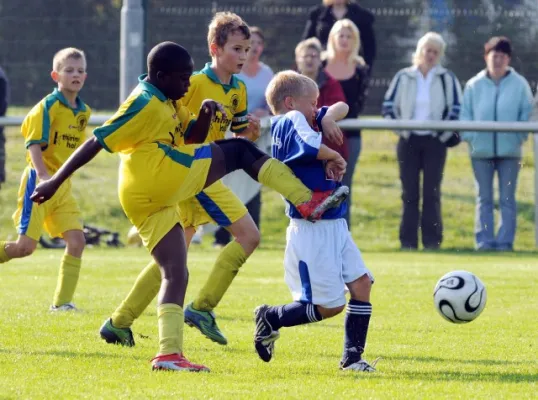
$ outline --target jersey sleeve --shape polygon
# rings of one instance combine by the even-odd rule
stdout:
[[[139,140],[140,132],[143,132],[145,120],[143,114],[144,108],[148,105],[151,100],[151,95],[144,91],[138,94],[133,95],[124,102],[113,116],[100,127],[94,130],[93,133],[103,148],[109,152],[119,152],[133,147]]]
[[[248,108],[247,91],[246,86],[241,80],[240,85],[241,89],[238,96],[236,110],[233,115],[230,130],[235,133],[240,133],[248,127],[248,121],[247,116],[248,112]]]
[[[313,130],[302,113],[297,111],[293,111],[286,114],[287,119],[290,121],[291,125],[287,130],[289,131],[287,143],[285,149],[284,162],[303,162],[307,163],[317,159],[318,152],[321,145],[322,138],[321,134]]]
[[[181,124],[181,128],[182,132],[180,133],[183,138],[188,138],[191,129],[193,125],[196,121],[196,117],[186,106],[179,102],[177,106],[177,113],[179,121]]]
[[[54,120],[54,111],[53,109],[55,101],[55,97],[46,98],[32,108],[24,120],[21,128],[23,137],[25,138],[25,147],[27,148],[34,144],[39,144],[43,151],[47,149],[49,142],[49,138],[51,126]]]

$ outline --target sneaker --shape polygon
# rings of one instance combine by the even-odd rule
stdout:
[[[346,186],[341,186],[332,191],[318,192],[314,192],[310,201],[301,204],[296,207],[302,217],[310,221],[312,221],[320,219],[324,212],[331,208],[337,207],[349,196],[349,188]]]
[[[75,305],[71,302],[58,306],[52,305],[50,306],[49,311],[54,312],[67,312],[74,311],[72,312],[78,311],[78,310]]]
[[[113,326],[111,318],[108,318],[105,322],[101,327],[99,332],[102,339],[104,339],[107,343],[116,344],[120,344],[124,346],[131,347],[135,346],[135,343],[132,331],[130,328],[117,328]]]
[[[255,325],[254,342],[256,352],[263,361],[268,362],[271,360],[274,352],[274,343],[280,336],[279,332],[274,330],[266,318],[266,313],[269,306],[267,305],[261,305],[255,309],[254,314]]]
[[[365,360],[361,359],[355,362],[348,362],[347,360],[343,361],[340,365],[340,369],[342,370],[346,370],[366,372],[376,372],[375,366],[380,359],[381,358],[377,358],[371,365]]]
[[[220,330],[216,322],[215,314],[211,311],[202,311],[194,309],[192,303],[189,303],[185,309],[184,314],[185,323],[191,327],[197,328],[204,335],[211,340],[222,345],[227,345],[227,339]]]
[[[210,372],[209,368],[203,365],[195,364],[189,361],[181,354],[177,354],[161,355],[157,356],[151,360],[152,364],[152,370],[186,371],[197,372]]]

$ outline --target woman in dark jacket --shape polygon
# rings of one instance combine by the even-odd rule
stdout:
[[[336,21],[343,19],[349,19],[356,25],[360,33],[360,40],[362,44],[362,55],[371,72],[372,67],[376,56],[376,45],[373,27],[374,19],[374,15],[369,11],[350,0],[323,0],[323,4],[311,10],[302,38],[304,40],[313,37],[317,37],[325,48],[328,40],[329,33]]]

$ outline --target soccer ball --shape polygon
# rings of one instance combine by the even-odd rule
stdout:
[[[452,271],[443,276],[436,284],[433,295],[435,307],[442,317],[451,322],[458,324],[471,322],[479,316],[485,307],[487,296],[486,289],[482,282],[472,273],[465,271]]]

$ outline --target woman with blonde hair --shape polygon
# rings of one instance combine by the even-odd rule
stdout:
[[[349,109],[346,118],[357,118],[363,108],[367,93],[369,78],[369,69],[363,58],[358,55],[361,45],[359,29],[350,19],[341,19],[334,24],[328,36],[327,49],[323,56],[325,60],[325,71],[339,82],[343,90]],[[361,131],[344,131],[345,140],[347,144],[347,168],[342,183],[351,189],[353,175],[361,149]],[[350,228],[350,217],[352,206],[352,190],[350,190],[346,220]]]
[[[336,22],[343,19],[349,19],[356,25],[360,32],[360,40],[363,45],[361,49],[365,60],[371,71],[376,54],[376,45],[373,27],[374,20],[374,16],[371,12],[357,4],[355,1],[347,0],[323,0],[322,5],[315,7],[311,10],[303,33],[302,40],[314,37],[318,38],[323,46],[327,46],[330,31]]]
[[[397,152],[402,188],[403,209],[399,236],[402,249],[417,249],[419,224],[421,228],[423,246],[427,249],[438,249],[442,243],[443,230],[441,210],[441,185],[448,147],[459,144],[459,136],[453,132],[438,132],[427,130],[397,131],[400,137],[397,147]],[[386,118],[422,121],[435,120],[458,120],[462,95],[460,83],[453,73],[441,66],[440,61],[445,52],[446,44],[441,35],[434,32],[427,32],[418,42],[412,66],[399,71],[393,79],[385,95],[382,114]],[[422,170],[422,214],[419,210],[420,194],[420,176]]]

